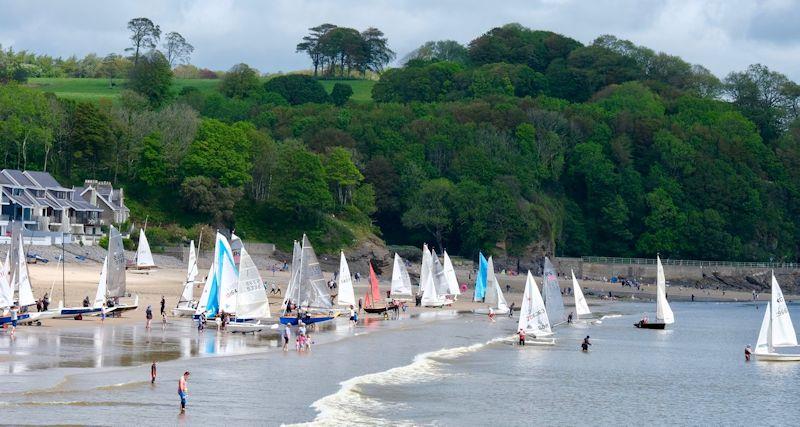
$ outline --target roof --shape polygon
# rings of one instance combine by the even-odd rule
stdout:
[[[103,210],[93,205],[84,199],[82,197],[76,190],[72,194],[72,199],[68,200],[64,200],[70,207],[76,210],[81,211],[91,211],[102,212]]]
[[[17,186],[10,178],[3,173],[0,173],[0,185],[11,186]]]
[[[2,172],[11,179],[15,184],[25,187],[40,187],[38,185],[25,176],[23,172],[19,170],[6,169]]]
[[[7,189],[3,187],[2,191],[5,197],[15,204],[25,207],[32,208],[37,206],[28,196],[24,194],[18,195],[14,195]]]
[[[24,174],[27,177],[33,182],[38,183],[40,187],[43,187],[47,189],[60,190],[69,190],[60,185],[50,173],[37,171],[25,171]]]

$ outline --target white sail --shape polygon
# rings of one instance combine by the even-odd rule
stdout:
[[[237,318],[244,319],[255,319],[270,318],[270,313],[267,296],[262,279],[255,264],[243,246],[240,250],[240,260],[238,281],[237,285],[235,313]]]
[[[428,261],[426,264],[424,257],[422,266],[421,275],[422,280],[420,284],[422,295],[421,302],[423,306],[440,306],[444,303],[444,299],[438,294],[434,280],[433,273],[431,270],[433,266],[432,261],[430,257],[430,253],[428,253]],[[424,247],[427,253],[427,246]]]
[[[674,323],[674,316],[666,297],[666,288],[664,271],[659,256],[657,256],[657,302],[656,319],[662,321],[666,324],[670,324]]]
[[[450,258],[446,251],[443,252],[444,262],[444,271],[445,279],[447,283],[448,287],[448,293],[452,295],[460,295],[460,291],[454,267]]]
[[[407,269],[400,256],[395,252],[390,295],[394,297],[410,297],[412,293],[412,288],[410,278]]]
[[[552,331],[545,307],[544,301],[532,275],[529,270],[527,277],[518,323],[518,330],[521,329],[527,333],[533,334],[538,337],[552,335]]]
[[[36,303],[32,291],[28,271],[25,252],[24,251],[21,234],[20,237],[18,247],[18,255],[17,260],[18,262],[16,282],[15,286],[18,290],[18,305],[21,307],[32,305]]]
[[[769,339],[771,316],[770,318],[771,310],[771,303],[767,303],[763,319],[759,333],[755,350],[755,354],[763,354],[770,353],[773,351],[769,347]]]
[[[217,232],[214,256],[214,261],[216,264],[216,278],[218,282],[219,290],[219,310],[228,313],[233,313],[235,309],[235,300],[238,281],[238,273],[235,265],[232,251],[226,238],[221,234]]]
[[[136,266],[141,268],[154,267],[155,266],[149,243],[145,234],[144,229],[140,229],[140,233],[138,246],[136,256]]]
[[[298,306],[322,309],[330,309],[333,305],[331,300],[330,293],[322,273],[320,265],[313,248],[307,238],[304,234],[302,241],[299,266],[296,271],[295,288],[294,292],[297,294],[295,301]]]
[[[93,304],[93,308],[100,308],[104,306],[106,299],[107,287],[108,265],[108,256],[106,256],[102,267],[97,289]]]
[[[126,263],[125,259],[121,233],[115,227],[111,226],[109,232],[107,278],[106,282],[107,290],[108,297],[122,297],[126,296]]]
[[[484,302],[502,311],[506,311],[508,309],[507,304],[494,271],[493,259],[490,255],[488,261],[486,291]]]
[[[215,270],[215,263],[213,260],[206,279],[201,294],[198,304],[195,311],[195,315],[199,315],[205,312],[208,306],[209,301],[211,296],[212,289],[216,286],[216,282],[214,278],[216,273]]]
[[[293,249],[292,260],[290,270],[290,280],[287,287],[282,304],[282,307],[286,307],[288,300],[292,300],[295,305],[298,301],[298,289],[297,284],[298,272],[301,260],[301,254],[302,250],[298,241],[295,240],[293,244]]]
[[[771,292],[770,330],[768,336],[768,345],[770,349],[778,347],[792,347],[798,345],[796,334],[791,320],[787,305],[783,296],[782,291],[773,273],[772,277]]]
[[[348,306],[353,306],[356,304],[352,278],[347,261],[342,250],[340,253],[340,260],[338,280],[338,286],[337,305]]]
[[[557,275],[555,269],[549,259],[546,256],[544,260],[543,277],[543,291],[549,320],[556,326],[566,321],[563,299]]]
[[[193,296],[193,288],[198,271],[197,260],[197,256],[193,239],[190,243],[188,264],[187,271],[187,275],[183,290],[180,298],[180,302],[187,302],[192,300]]]
[[[578,317],[587,315],[591,314],[591,313],[585,298],[580,285],[577,280],[574,274],[574,271],[571,271],[573,288],[574,298],[576,313]]]
[[[432,267],[433,263],[431,255],[429,250],[427,244],[423,244],[422,255],[422,261],[420,269],[420,276],[419,280],[420,286],[421,290],[423,285],[427,280],[427,276],[432,274]]]
[[[10,307],[14,304],[13,297],[13,289],[9,281],[9,270],[8,266],[9,260],[9,250],[7,253],[5,264],[0,260],[0,308]]]
[[[448,283],[447,283],[443,266],[439,259],[439,258],[435,251],[432,251],[431,256],[433,264],[432,269],[434,280],[435,285],[437,292],[443,299],[448,293]]]

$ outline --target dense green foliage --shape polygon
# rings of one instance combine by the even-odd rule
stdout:
[[[16,84],[0,85],[0,133],[5,154],[2,167],[46,168],[68,182],[90,177],[107,178],[128,187],[133,213],[189,226],[198,222],[235,228],[244,237],[274,241],[285,248],[304,230],[324,249],[335,249],[377,231],[388,243],[417,245],[425,241],[468,256],[480,250],[521,256],[541,249],[567,255],[670,256],[707,259],[790,260],[800,259],[800,88],[784,76],[758,64],[720,80],[700,66],[606,35],[587,46],[558,34],[509,25],[491,30],[460,49],[451,42],[426,42],[401,68],[385,71],[372,88],[373,102],[347,102],[350,84],[354,99],[366,88],[357,80],[339,85],[299,75],[279,76],[263,82],[241,65],[233,68],[217,90],[183,87],[174,99],[156,107],[143,95],[124,91],[115,103],[89,104],[55,98]]]

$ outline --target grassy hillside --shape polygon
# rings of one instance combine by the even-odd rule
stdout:
[[[351,100],[358,102],[365,102],[372,101],[372,88],[376,82],[373,80],[319,80],[328,93],[331,93],[333,86],[337,83],[344,83],[350,85],[353,89],[353,93]]]
[[[38,88],[46,92],[53,92],[59,97],[83,101],[98,101],[103,98],[115,99],[124,88],[124,80],[115,79],[112,87],[107,79],[85,78],[31,78],[28,84],[32,87]],[[330,94],[335,83],[339,82],[348,84],[352,86],[354,93],[351,99],[358,102],[367,102],[372,100],[371,91],[375,81],[369,80],[321,80],[322,84]],[[184,86],[193,86],[205,93],[215,90],[220,81],[216,79],[175,79],[173,84],[174,92],[178,93]]]

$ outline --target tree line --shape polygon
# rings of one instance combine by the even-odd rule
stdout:
[[[327,23],[309,29],[309,32],[296,47],[296,51],[306,53],[310,58],[314,75],[338,76],[342,77],[356,75],[364,76],[369,71],[376,73],[381,73],[386,65],[394,59],[396,55],[388,46],[388,41],[383,32],[376,28],[371,27],[361,32],[353,28],[341,27]]]
[[[719,79],[700,66],[606,35],[586,45],[559,34],[510,25],[490,30],[460,49],[450,41],[425,43],[399,68],[385,71],[373,88],[373,103],[350,103],[346,83],[329,93],[310,75],[288,75],[262,80],[254,69],[241,63],[225,73],[217,92],[207,93],[188,87],[155,103],[147,92],[159,83],[124,92],[119,102],[94,104],[68,101],[16,84],[0,85],[0,134],[4,135],[2,167],[45,168],[69,183],[91,176],[125,185],[135,213],[188,227],[201,222],[232,228],[249,238],[273,241],[287,249],[298,232],[307,231],[323,248],[336,249],[377,233],[389,243],[417,245],[426,240],[451,252],[471,256],[479,250],[523,258],[542,251],[566,255],[651,256],[655,251],[669,257],[752,260],[797,260],[800,255],[800,126],[796,83],[760,64]]]

